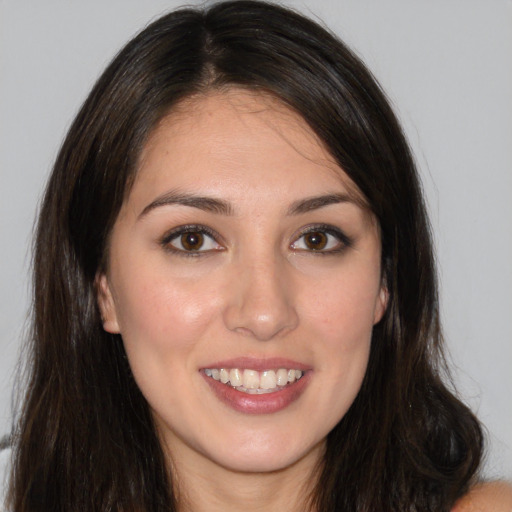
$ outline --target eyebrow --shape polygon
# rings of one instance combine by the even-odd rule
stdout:
[[[288,210],[287,215],[298,215],[322,208],[334,204],[345,203],[349,202],[353,204],[354,200],[347,194],[328,194],[299,200],[293,203]]]
[[[234,209],[230,203],[221,199],[174,191],[171,191],[158,197],[144,208],[138,217],[140,218],[146,215],[151,211],[162,206],[175,205],[179,205],[191,207],[217,214],[230,216],[234,214]],[[299,215],[331,205],[350,202],[355,202],[348,194],[327,194],[298,200],[291,204],[286,213],[289,216]]]
[[[138,218],[140,218],[146,215],[151,211],[159,207],[170,205],[181,205],[196,208],[208,212],[225,215],[233,215],[233,207],[226,201],[215,198],[171,191],[157,198],[144,208]]]

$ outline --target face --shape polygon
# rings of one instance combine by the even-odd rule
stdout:
[[[121,334],[133,374],[151,409],[162,443],[176,461],[195,460],[236,471],[265,472],[291,467],[300,460],[318,460],[327,434],[341,419],[357,395],[368,363],[372,326],[382,318],[387,294],[381,285],[379,228],[357,198],[354,185],[326,152],[302,119],[275,100],[255,93],[233,90],[194,99],[180,105],[155,130],[141,155],[139,172],[112,231],[107,272],[99,277],[99,301],[106,331]]]

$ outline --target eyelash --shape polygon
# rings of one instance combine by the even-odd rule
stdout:
[[[308,226],[302,230],[294,240],[290,247],[297,252],[313,253],[324,256],[338,254],[342,252],[353,245],[353,240],[345,234],[339,229],[331,225],[323,224],[316,224]],[[218,246],[222,245],[217,241],[221,238],[219,234],[207,226],[201,225],[183,225],[175,228],[165,234],[160,241],[160,245],[167,251],[183,257],[198,257],[210,254],[211,252],[222,251],[224,248],[203,250],[187,250],[178,248],[173,246],[172,242],[182,236],[188,234],[196,234],[205,235],[211,239]],[[339,243],[339,247],[323,250],[295,248],[293,246],[299,242],[305,235],[319,233],[336,238]]]
[[[186,234],[198,234],[205,235],[214,241],[217,245],[221,245],[216,241],[221,238],[220,235],[210,228],[202,225],[183,225],[175,228],[165,234],[161,239],[160,243],[165,250],[174,254],[185,257],[197,257],[204,256],[212,251],[210,250],[195,250],[197,251],[189,250],[189,251],[172,246],[171,242]]]
[[[340,230],[340,229],[328,224],[317,224],[308,226],[302,230],[291,245],[295,245],[302,238],[309,234],[320,233],[334,237],[338,242],[340,246],[326,250],[304,249],[296,249],[297,252],[308,252],[317,255],[328,256],[342,253],[353,245],[353,240]]]

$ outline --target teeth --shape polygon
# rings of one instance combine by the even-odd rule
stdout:
[[[229,372],[225,369],[221,369],[220,372],[220,381],[225,384],[228,382],[229,382],[229,377],[230,379]]]
[[[269,370],[262,373],[260,380],[260,387],[263,389],[271,389],[276,388],[277,384],[277,381],[276,374],[273,370]]]
[[[205,375],[223,383],[228,384],[240,391],[252,394],[261,394],[271,392],[280,389],[289,383],[291,384],[302,377],[303,371],[295,369],[287,369],[281,368],[277,370],[268,370],[261,372],[255,370],[247,369],[240,370],[236,368],[230,369],[223,368],[219,369],[212,368],[204,370]]]
[[[231,369],[229,373],[229,380],[232,386],[234,387],[241,386],[243,382],[240,370],[236,369]]]
[[[243,372],[243,387],[247,388],[248,389],[257,389],[259,388],[260,380],[259,375],[257,371],[245,369]]]
[[[283,386],[287,384],[288,380],[288,371],[285,369],[279,369],[276,373],[277,381],[277,385],[279,386]]]

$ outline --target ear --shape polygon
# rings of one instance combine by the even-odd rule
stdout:
[[[376,301],[374,313],[374,325],[378,323],[382,318],[386,310],[389,298],[389,292],[387,286],[383,281]]]
[[[115,305],[110,287],[107,276],[103,273],[97,275],[95,281],[97,293],[97,300],[101,315],[104,330],[113,334],[118,334],[120,332]]]

